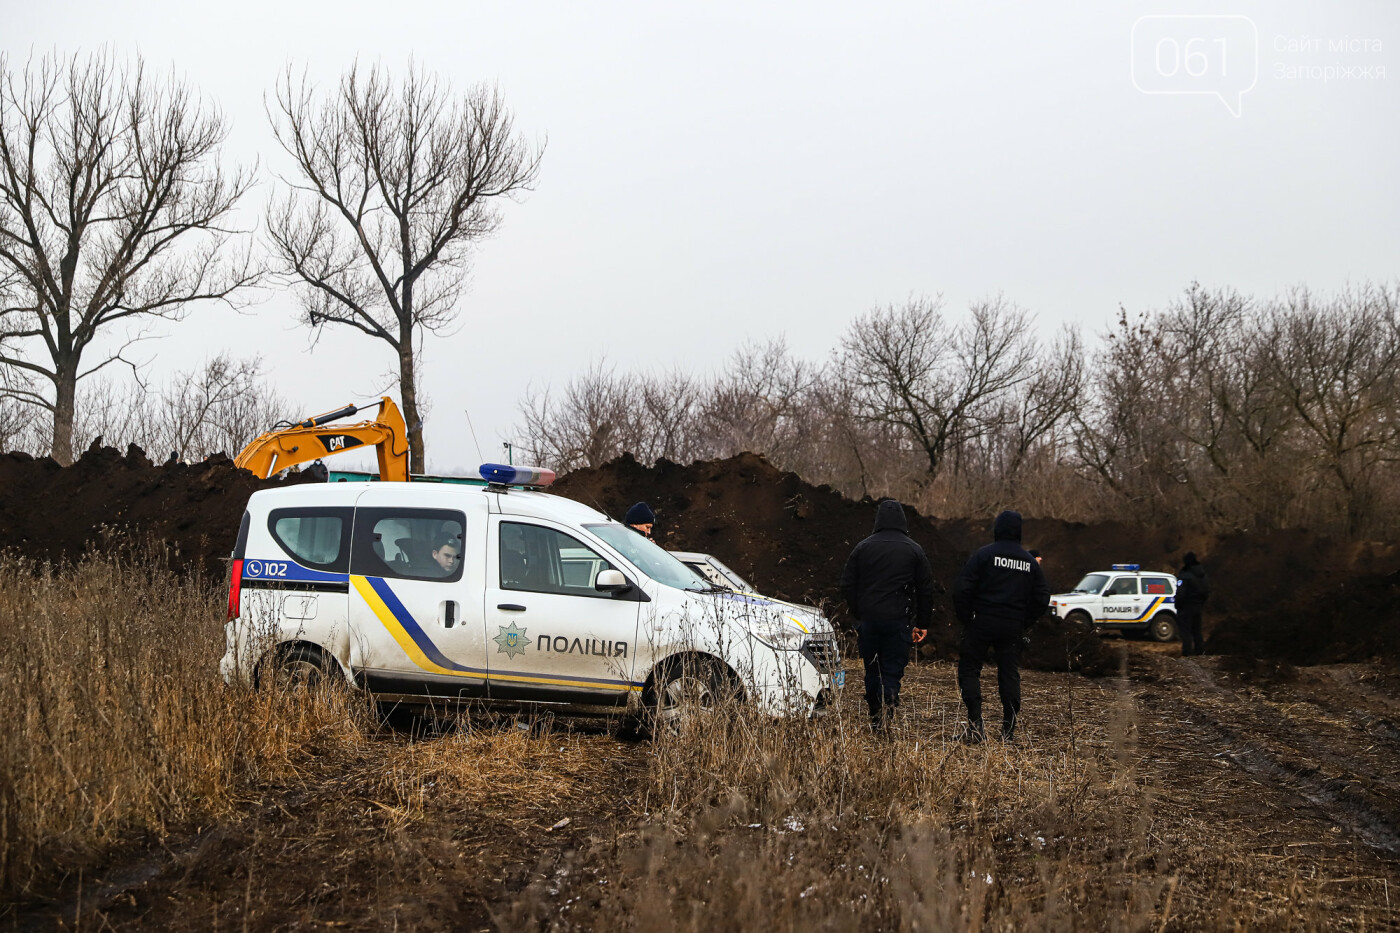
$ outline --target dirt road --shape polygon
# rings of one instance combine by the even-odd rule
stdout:
[[[127,846],[99,876],[70,880],[48,900],[23,904],[0,919],[0,929],[497,929],[514,927],[512,906],[527,887],[552,901],[561,922],[605,885],[620,883],[639,819],[666,803],[647,799],[648,744],[618,739],[596,723],[578,722],[525,732],[508,722],[419,737],[387,732],[367,736],[354,755],[309,759],[302,781],[269,788],[228,825],[185,828],[157,844]],[[1164,929],[1195,929],[1219,926],[1223,906],[1263,927],[1368,929],[1400,927],[1390,901],[1400,896],[1400,676],[1370,666],[1348,665],[1298,669],[1245,665],[1218,658],[1180,659],[1168,647],[1130,643],[1122,677],[1091,680],[1068,674],[1027,674],[1023,757],[1080,755],[1088,770],[1117,759],[1122,769],[1111,781],[1130,784],[1145,802],[1139,824],[1123,829],[1145,840],[1129,859],[1108,839],[1066,850],[1085,878],[1141,872],[1169,880],[1153,898]],[[960,714],[950,664],[933,662],[910,669],[905,734],[950,740]],[[1026,857],[1008,838],[1002,857],[1013,866]],[[852,666],[847,701],[858,702],[858,676]],[[968,755],[1005,755],[995,743]]]

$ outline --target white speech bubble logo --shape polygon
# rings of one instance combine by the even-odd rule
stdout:
[[[1256,86],[1258,77],[1259,47],[1257,26],[1251,18],[1241,15],[1145,15],[1133,24],[1131,35],[1131,75],[1134,87],[1143,94],[1204,94],[1218,97],[1235,118],[1242,114],[1242,97]]]

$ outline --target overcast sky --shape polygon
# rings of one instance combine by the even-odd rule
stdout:
[[[232,116],[231,158],[262,163],[264,183],[248,204],[259,209],[270,193],[269,171],[286,168],[264,118],[263,95],[289,61],[329,86],[356,57],[401,71],[410,57],[462,87],[481,80],[498,84],[524,134],[548,142],[538,189],[507,209],[501,231],[478,249],[455,335],[428,342],[424,384],[433,406],[427,429],[429,469],[444,472],[480,462],[462,410],[470,410],[484,459],[497,459],[528,385],[560,384],[603,354],[619,365],[713,370],[741,343],[784,334],[796,353],[823,358],[856,313],[916,293],[943,293],[953,310],[997,290],[1033,312],[1047,331],[1069,321],[1098,333],[1123,304],[1131,311],[1166,304],[1193,280],[1268,296],[1301,282],[1322,291],[1400,276],[1400,2],[1141,3],[1012,4],[626,3],[96,2],[0,0],[0,49],[13,56],[111,46],[177,72]],[[245,314],[203,308],[144,350],[156,379],[222,350],[263,357],[280,390],[317,412],[383,388],[394,365],[387,346],[355,333],[328,333],[313,348],[289,295],[275,294]],[[1240,18],[1148,19],[1226,13]]]

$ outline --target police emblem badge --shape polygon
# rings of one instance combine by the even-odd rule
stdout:
[[[526,628],[517,628],[515,622],[507,626],[498,626],[499,632],[493,639],[498,645],[498,653],[506,653],[509,659],[517,654],[524,654],[529,645],[526,636]]]

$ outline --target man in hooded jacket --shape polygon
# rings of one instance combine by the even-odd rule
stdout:
[[[998,688],[1003,710],[1002,738],[1012,741],[1021,706],[1021,696],[1018,660],[1024,632],[1048,609],[1051,595],[1040,564],[1021,546],[1022,516],[1016,511],[1002,511],[995,520],[993,530],[994,542],[971,555],[955,582],[952,594],[956,613],[963,630],[958,667],[958,682],[970,725],[964,739],[973,744],[986,739],[982,716],[981,671],[989,649],[995,652],[998,671]]]
[[[925,551],[908,535],[908,524],[902,504],[889,498],[878,505],[873,534],[857,544],[846,563],[841,584],[842,593],[858,626],[858,645],[865,667],[865,691],[873,728],[880,729],[892,708],[899,706],[900,683],[913,645],[925,637],[932,616],[933,576]]]
[[[1204,569],[1194,552],[1188,552],[1184,556],[1179,585],[1175,600],[1182,645],[1182,657],[1203,654],[1202,621],[1203,607],[1209,592],[1209,583]]]

